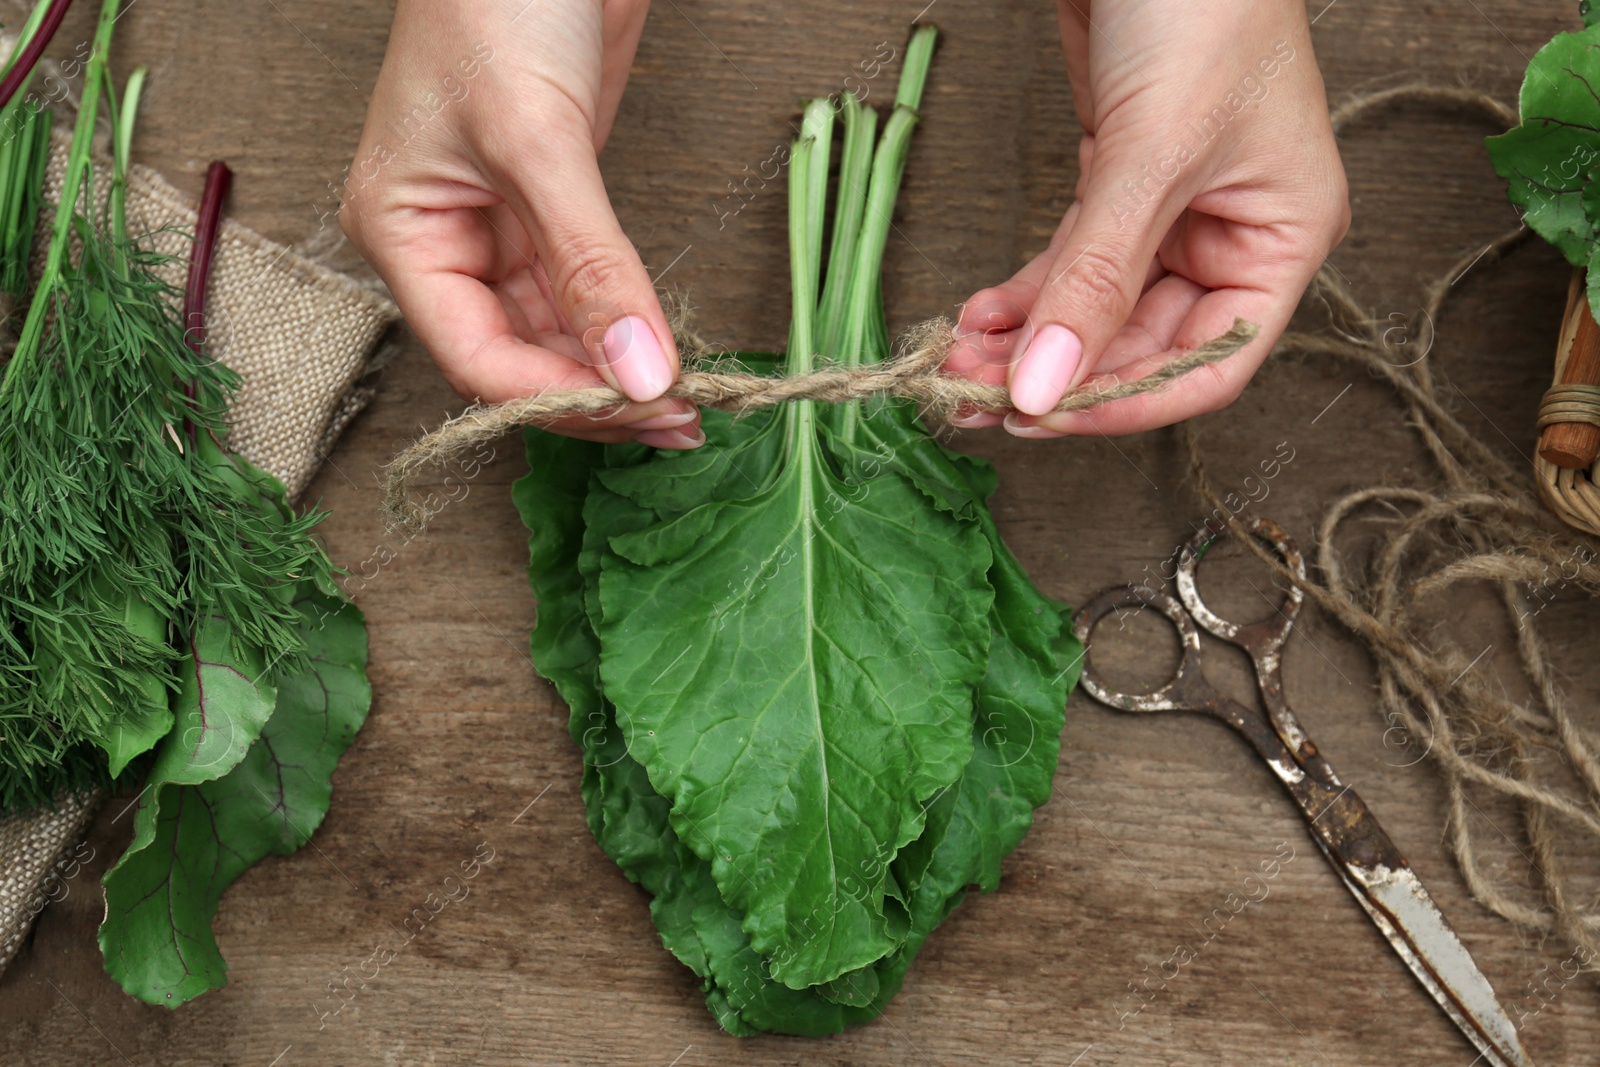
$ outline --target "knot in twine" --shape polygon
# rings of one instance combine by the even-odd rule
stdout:
[[[826,365],[800,376],[773,377],[704,369],[683,373],[664,395],[738,415],[796,400],[842,403],[882,395],[914,401],[925,414],[945,422],[961,408],[995,409],[1011,406],[1006,388],[944,374],[940,370],[956,337],[952,323],[941,317],[912,328],[901,343],[901,354],[887,362],[848,367]],[[627,397],[607,385],[566,391],[543,393],[498,404],[477,406],[450,420],[400,453],[386,469],[384,507],[391,524],[417,533],[426,528],[427,510],[411,499],[411,484],[423,469],[443,465],[471,449],[520,426],[538,426],[575,415],[598,415],[628,403]],[[1237,318],[1227,332],[1182,355],[1143,378],[1099,384],[1069,392],[1052,410],[1074,411],[1154,391],[1193,370],[1230,357],[1259,334],[1257,325]]]

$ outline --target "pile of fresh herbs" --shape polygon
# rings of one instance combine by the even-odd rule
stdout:
[[[223,983],[225,968],[209,928],[222,891],[240,872],[268,853],[289,853],[305,842],[327,810],[332,768],[364,719],[369,702],[364,622],[335,586],[331,564],[311,532],[320,515],[295,516],[280,482],[225,449],[226,409],[238,377],[204,353],[200,329],[205,277],[225,190],[226,168],[214,165],[203,202],[189,291],[178,292],[155,273],[164,260],[130,234],[125,204],[132,133],[144,71],[134,72],[120,101],[111,92],[107,58],[120,0],[103,1],[42,272],[30,280],[29,261],[49,142],[49,118],[18,92],[0,110],[1,285],[26,308],[0,389],[0,811],[11,814],[48,805],[65,792],[110,785],[139,791],[132,843],[105,877],[106,915],[99,937],[108,971],[131,995],[174,1006]],[[37,6],[6,69],[9,82],[26,85],[16,66],[48,15],[55,25],[63,0]],[[113,128],[110,174],[97,173],[90,144],[102,104]]]
[[[1065,701],[1081,660],[1065,608],[1038,593],[1003,544],[984,503],[996,486],[990,466],[940,447],[904,402],[794,403],[736,420],[707,411],[704,448],[661,453],[639,445],[600,446],[530,430],[526,440],[530,471],[514,494],[532,534],[530,576],[540,609],[532,644],[534,662],[570,705],[570,731],[585,753],[582,787],[590,828],[605,851],[652,896],[651,912],[666,947],[702,978],[710,1009],[727,1031],[825,1034],[877,1016],[898,988],[915,953],[973,883],[988,891],[1052,787]],[[936,34],[930,26],[913,33],[893,110],[878,133],[878,115],[851,96],[809,103],[790,161],[790,238],[794,312],[784,369],[803,375],[822,358],[850,366],[889,356],[880,277],[886,240]],[[821,267],[834,114],[844,125],[826,273]],[[779,357],[743,354],[746,369],[776,371]]]
[[[1508,181],[1508,196],[1530,228],[1561,251],[1574,266],[1587,269],[1587,293],[1592,313],[1600,319],[1600,250],[1600,6],[1587,0],[1580,6],[1585,29],[1558,34],[1535,54],[1528,66],[1519,97],[1519,125],[1504,134],[1486,139],[1495,172]]]

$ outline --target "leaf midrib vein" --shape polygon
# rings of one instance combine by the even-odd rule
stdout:
[[[816,444],[811,419],[813,408],[806,403],[794,432],[799,444],[795,451],[800,487],[796,529],[804,528],[807,536],[802,537],[802,584],[805,618],[805,660],[815,718],[820,774],[820,793],[823,809],[823,822],[827,836],[830,885],[837,885],[838,881],[831,813],[831,796],[829,785],[827,744],[823,729],[820,690],[817,675],[814,641],[816,630],[814,607],[814,563],[811,533],[817,528],[813,502],[815,450]]]

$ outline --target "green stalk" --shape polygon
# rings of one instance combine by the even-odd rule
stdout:
[[[135,69],[129,77],[125,87],[123,100],[120,108],[113,108],[116,126],[113,159],[115,180],[125,183],[131,157],[131,143],[136,114],[144,82],[148,74],[148,67],[141,66]]]
[[[0,111],[0,291],[20,302],[26,293],[33,227],[42,197],[44,156],[48,148],[50,114],[26,101],[26,87],[32,76],[31,69]],[[24,25],[2,71],[9,75],[46,19],[53,0],[38,0]]]
[[[31,141],[28,130],[20,129],[10,136],[5,136],[3,132],[7,125],[0,122],[0,176],[4,177],[6,185],[6,195],[8,201],[20,199],[23,183],[22,179],[25,171],[19,168],[17,157],[17,142]],[[9,105],[0,115],[8,114],[10,109]]]
[[[32,358],[41,342],[46,314],[60,280],[78,200],[88,166],[99,101],[107,79],[108,54],[113,29],[121,0],[103,0],[87,70],[60,200],[54,222],[47,258],[13,356],[0,383],[0,397],[4,396],[17,373],[17,368]]]
[[[0,237],[0,256],[5,257],[0,272],[5,278],[0,287],[20,300],[25,292],[35,226],[41,206],[53,116],[50,111],[25,107],[15,128],[3,117],[11,111],[0,112],[0,132],[5,141],[0,146],[0,180],[3,184],[4,213],[0,220],[4,233]]]
[[[26,200],[29,189],[29,177],[36,168],[32,166],[48,148],[48,131],[51,120],[51,111],[39,111],[31,114],[19,130],[5,141],[3,171],[9,184],[15,183],[8,191],[12,193],[11,199],[19,205]],[[8,228],[21,222],[8,217],[7,237],[13,237],[15,232]],[[40,126],[45,129],[41,135]]]
[[[811,291],[814,302],[821,283],[822,246],[826,219],[826,197],[833,130],[833,110],[831,101],[825,99],[808,102],[802,122],[802,135],[810,135],[814,144],[809,158],[806,194],[808,198],[807,222],[808,260],[812,276]],[[814,347],[810,355],[817,354]]]
[[[930,24],[916,28],[908,43],[895,99],[895,106],[919,109],[938,34],[937,27]]]
[[[851,273],[852,282],[840,337],[840,351],[849,362],[872,362],[888,357],[889,343],[882,308],[882,261],[913,133],[920,118],[916,108],[920,103],[938,32],[932,25],[916,29],[908,46],[896,97],[896,105],[875,152],[861,233],[856,246],[856,262]]]
[[[8,71],[14,65],[29,41],[37,31],[44,19],[52,0],[38,0],[19,33],[19,37],[4,66],[0,71]]]
[[[807,261],[808,239],[806,184],[813,143],[809,138],[799,137],[793,143],[788,174],[789,196],[788,222],[792,297],[792,312],[790,334],[785,362],[788,373],[793,376],[809,371],[814,311],[803,298],[811,274]]]
[[[845,93],[841,102],[845,133],[841,157],[832,238],[820,309],[821,353],[849,364],[854,362],[849,352],[841,352],[839,347],[843,325],[843,314],[849,294],[862,218],[864,213],[878,117],[875,110],[863,106],[853,93]]]
[[[793,316],[786,365],[790,375],[806,375],[814,368],[816,353],[816,323],[822,237],[825,211],[828,159],[832,128],[832,109],[828,99],[817,99],[806,104],[800,135],[791,154],[789,177],[789,238],[791,257]],[[809,404],[793,405],[809,409]]]
[[[874,157],[866,204],[840,340],[840,349],[849,362],[874,362],[887,356],[887,341],[881,308],[882,264],[912,134],[920,116],[908,107],[897,107],[887,122]]]
[[[114,98],[110,100],[114,128],[113,149],[113,178],[109,196],[112,224],[112,233],[117,238],[116,247],[119,269],[126,270],[128,253],[127,242],[121,239],[126,233],[125,205],[128,174],[131,157],[131,141],[142,89],[149,70],[142,66],[133,71],[127,82],[121,107],[117,107]]]

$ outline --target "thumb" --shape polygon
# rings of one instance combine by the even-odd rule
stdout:
[[[1030,315],[1031,340],[1010,369],[1009,386],[1013,407],[1028,415],[1050,412],[1066,392],[1088,376],[1108,344],[1126,322],[1147,283],[1149,271],[1163,239],[1181,213],[1187,200],[1177,190],[1178,168],[1170,142],[1141,138],[1141,145],[1116,145],[1101,132],[1075,218],[1041,281]]]
[[[552,300],[580,344],[586,358],[612,386],[637,403],[660,397],[678,376],[679,359],[670,327],[639,254],[624,234],[609,202],[591,139],[586,134],[570,138],[544,137],[538,152],[522,152],[502,182],[508,203],[531,238],[546,274]]]

